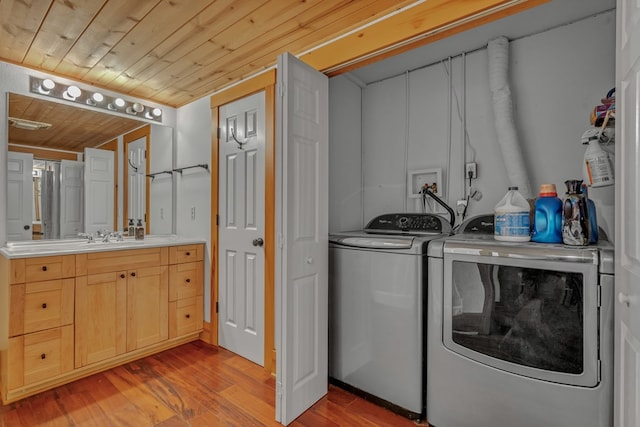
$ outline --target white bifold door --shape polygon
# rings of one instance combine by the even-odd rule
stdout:
[[[34,203],[33,174],[33,154],[14,152],[8,152],[7,159],[7,241],[32,240],[33,207]]]
[[[328,78],[286,52],[278,58],[278,87],[276,115],[276,352],[277,363],[276,382],[276,420],[287,425],[327,393],[328,387]]]
[[[109,231],[114,231],[114,190],[115,186],[114,177],[114,151],[89,148],[85,148],[84,193],[85,233],[92,233],[98,230]]]
[[[79,161],[62,160],[60,170],[61,179],[60,180],[60,239],[77,237],[79,233],[84,232],[84,205],[83,201],[84,185],[84,163]]]
[[[615,375],[614,384],[615,390],[614,423],[616,427],[640,427],[640,205],[640,12],[640,2],[636,0],[617,0],[616,110],[616,173],[617,177],[616,188],[615,250],[616,256],[615,286],[617,295],[615,310]]]

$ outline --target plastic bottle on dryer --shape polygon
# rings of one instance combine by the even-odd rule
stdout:
[[[589,216],[590,228],[590,236],[589,243],[594,244],[598,242],[599,238],[599,230],[597,222],[597,216],[596,207],[594,201],[589,198],[588,194],[587,185],[583,183],[581,187],[587,201],[588,212]]]
[[[531,240],[535,242],[546,243],[562,243],[562,200],[557,197],[557,192],[555,184],[542,184],[539,191],[539,195],[535,202],[533,227]]]
[[[531,240],[530,231],[530,207],[528,202],[518,191],[518,187],[509,187],[507,193],[495,207],[495,229],[494,238],[501,241],[524,242]]]
[[[613,168],[607,152],[600,147],[599,134],[593,134],[583,135],[583,145],[587,141],[588,146],[585,152],[584,157],[587,184],[592,187],[598,187],[614,185],[614,177]]]

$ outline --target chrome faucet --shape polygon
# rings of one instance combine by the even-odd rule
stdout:
[[[119,232],[111,232],[105,233],[102,239],[102,242],[109,242],[111,238],[115,238],[115,241],[123,241],[123,236],[121,231],[117,231]]]
[[[78,233],[78,237],[82,238],[86,238],[88,241],[88,243],[90,243],[94,242],[94,238],[93,233]]]

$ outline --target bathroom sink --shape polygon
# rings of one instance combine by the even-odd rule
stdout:
[[[10,258],[27,257],[33,257],[42,255],[47,256],[99,251],[121,250],[129,248],[154,247],[181,244],[202,243],[202,239],[185,238],[174,235],[148,235],[142,240],[136,240],[132,238],[125,237],[121,242],[113,238],[106,242],[99,239],[90,242],[86,239],[39,240],[33,241],[26,241],[8,242],[0,250],[6,256]]]

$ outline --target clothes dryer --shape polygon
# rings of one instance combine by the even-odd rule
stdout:
[[[613,246],[608,242],[579,247],[557,244],[500,242],[493,239],[492,216],[474,218],[460,227],[457,235],[431,242],[428,249],[429,261],[427,383],[426,404],[427,422],[436,427],[478,427],[501,426],[537,427],[542,425],[572,427],[608,427],[612,425],[613,343]]]

